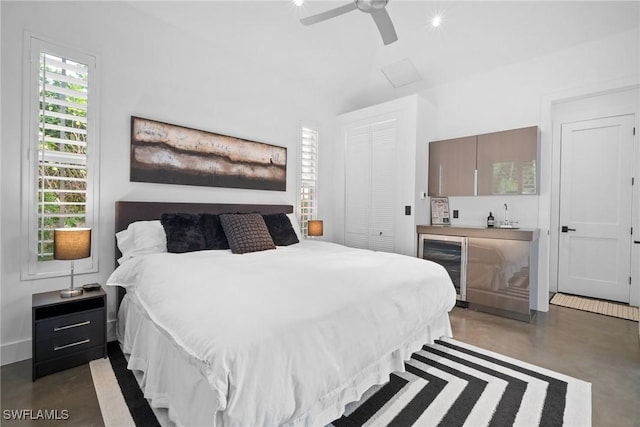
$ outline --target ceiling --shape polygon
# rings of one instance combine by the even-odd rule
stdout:
[[[268,69],[288,79],[298,79],[306,84],[313,84],[323,93],[335,99],[336,105],[344,111],[415,92],[458,79],[638,27],[640,23],[640,1],[432,1],[390,0],[387,9],[395,26],[399,41],[385,47],[370,16],[356,10],[310,27],[298,22],[301,17],[321,12],[347,3],[352,0],[334,1],[306,1],[302,7],[295,6],[291,0],[268,1],[130,2],[133,6],[190,34],[255,63],[261,69]],[[423,80],[395,89],[381,72],[382,68],[408,58],[415,67]],[[437,30],[430,25],[430,18],[437,13],[443,14],[443,23]]]

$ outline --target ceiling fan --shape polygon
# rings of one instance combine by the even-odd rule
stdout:
[[[397,35],[390,17],[385,8],[390,0],[354,0],[353,2],[340,7],[323,12],[300,20],[303,25],[310,25],[327,20],[334,17],[341,15],[356,9],[371,15],[382,37],[384,45],[388,45],[398,40]]]

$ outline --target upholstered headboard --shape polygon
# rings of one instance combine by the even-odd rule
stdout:
[[[293,213],[293,205],[234,204],[202,203],[149,202],[131,201],[118,201],[115,205],[115,231],[116,233],[127,228],[132,222],[139,221],[158,220],[163,213],[207,213],[211,214],[232,213],[248,213],[257,212],[263,214],[286,213]],[[124,288],[117,287],[117,302],[116,307],[119,308],[120,303],[126,292]],[[122,256],[116,245],[115,261]]]

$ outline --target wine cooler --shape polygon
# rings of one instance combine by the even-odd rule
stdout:
[[[466,275],[467,257],[467,238],[465,237],[423,234],[419,234],[418,256],[423,259],[435,262],[441,265],[447,270],[456,290],[458,306],[467,307],[467,292],[466,285],[467,279]]]

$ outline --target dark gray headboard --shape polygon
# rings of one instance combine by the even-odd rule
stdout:
[[[118,201],[115,205],[115,231],[116,233],[127,228],[130,223],[137,221],[159,220],[163,213],[207,213],[211,214],[232,213],[248,213],[257,212],[262,214],[285,213],[293,213],[293,205],[234,204],[204,203],[147,202],[133,201]],[[119,308],[120,303],[126,292],[124,288],[117,287],[117,303],[116,307]],[[116,244],[116,250],[115,259],[117,260],[121,255]]]

